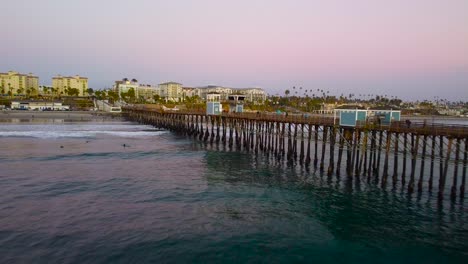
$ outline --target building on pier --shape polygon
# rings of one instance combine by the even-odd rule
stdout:
[[[245,95],[235,94],[233,94],[228,96],[229,109],[229,113],[230,112],[240,113],[243,112],[243,106],[245,99]]]
[[[361,124],[376,124],[385,126],[389,126],[392,122],[396,121],[400,121],[401,117],[401,111],[397,110],[364,109],[335,109],[334,114],[334,124],[339,116],[339,126],[349,126],[354,127]]]
[[[222,105],[220,101],[221,95],[217,93],[209,93],[211,94],[207,94],[206,113],[208,115],[218,115],[222,113]]]

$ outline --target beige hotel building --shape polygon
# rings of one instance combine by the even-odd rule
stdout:
[[[0,73],[0,94],[5,95],[9,94],[10,91],[12,95],[18,95],[20,94],[25,95],[29,93],[31,95],[38,95],[39,83],[39,78],[31,73],[27,74],[22,74],[15,71],[10,71],[7,73]]]
[[[70,77],[58,75],[52,78],[52,87],[57,91],[54,93],[67,96],[66,89],[74,88],[78,89],[79,93],[78,97],[79,96],[87,96],[88,94],[87,92],[88,88],[88,78],[79,76],[80,75],[72,76],[68,76]]]

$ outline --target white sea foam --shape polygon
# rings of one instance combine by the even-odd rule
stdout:
[[[161,131],[153,131],[155,132],[148,131],[4,131],[0,133],[0,137],[21,137],[44,138],[93,138],[102,135],[108,135],[120,137],[139,137],[160,135],[165,132]]]
[[[25,137],[49,139],[58,138],[93,138],[101,136],[130,137],[143,137],[159,135],[167,132],[156,130],[147,126],[137,125],[133,126],[127,125],[96,125],[92,124],[84,125],[42,125],[8,125],[0,127],[0,137]]]

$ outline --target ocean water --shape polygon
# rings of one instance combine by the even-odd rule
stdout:
[[[229,150],[219,145],[210,145],[154,128],[129,122],[113,120],[104,122],[0,122],[0,263],[313,263],[466,263],[468,259],[468,206],[465,200],[437,202],[436,195],[409,196],[402,192],[381,188],[365,181],[334,176],[329,177],[298,165],[287,165],[267,157]]]

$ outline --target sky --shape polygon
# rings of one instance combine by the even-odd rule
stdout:
[[[95,89],[110,88],[115,81],[125,77],[138,79],[140,83],[155,84],[167,81],[176,81],[188,86],[220,85],[230,87],[262,87],[270,94],[284,94],[284,90],[299,86],[306,90],[326,89],[332,94],[384,94],[410,100],[439,98],[468,101],[468,0],[238,0],[234,1],[222,0],[66,0],[15,0],[2,3],[0,35],[0,72],[11,70],[39,75],[41,85],[50,85],[52,75],[77,75],[89,77],[89,86]]]

